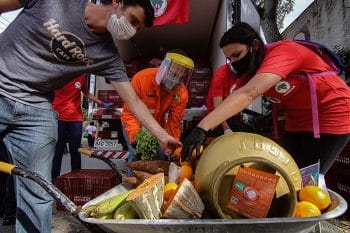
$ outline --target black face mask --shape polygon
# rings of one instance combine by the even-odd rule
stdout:
[[[249,68],[251,58],[251,54],[249,51],[244,57],[237,61],[233,62],[231,62],[231,67],[233,72],[238,75],[241,75],[247,72]]]

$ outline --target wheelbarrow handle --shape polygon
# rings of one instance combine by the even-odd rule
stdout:
[[[91,157],[92,157],[93,153],[94,152],[85,148],[79,148],[78,151],[79,152],[86,156]]]
[[[32,172],[18,166],[4,162],[0,162],[0,172],[12,175],[15,175],[30,179],[39,185],[52,196],[55,200],[61,204],[81,223],[86,227],[93,233],[101,233],[106,232],[97,225],[94,225],[80,220],[79,215],[81,208],[80,206],[76,206],[71,200],[49,181],[38,173]]]
[[[115,171],[116,175],[117,184],[120,184],[122,181],[122,175],[117,167],[111,160],[100,155],[97,152],[89,150],[85,148],[79,148],[78,151],[79,152],[86,156],[95,158],[101,160],[107,164],[111,167],[111,169]]]
[[[3,162],[0,161],[0,172],[8,174],[12,174],[12,170],[16,167],[15,165]]]

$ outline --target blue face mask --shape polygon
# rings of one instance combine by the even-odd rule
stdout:
[[[168,91],[170,91],[176,87],[181,84],[181,79],[177,77],[170,73],[169,73],[165,75],[161,81],[161,86],[167,90]]]

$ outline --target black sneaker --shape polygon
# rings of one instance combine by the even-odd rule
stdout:
[[[3,220],[2,221],[2,225],[14,225],[16,222],[16,217],[14,216],[4,216]]]

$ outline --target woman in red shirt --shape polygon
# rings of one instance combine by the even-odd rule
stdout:
[[[228,118],[240,112],[250,104],[257,97],[263,94],[268,97],[272,98],[283,106],[286,115],[285,134],[286,148],[293,157],[300,168],[315,163],[320,159],[321,173],[325,174],[350,139],[350,89],[342,79],[335,74],[325,73],[312,77],[316,89],[320,138],[314,138],[313,118],[309,84],[307,78],[300,78],[300,73],[318,73],[332,71],[331,67],[322,60],[320,56],[301,44],[288,40],[281,41],[265,46],[257,32],[247,23],[240,22],[236,24],[221,37],[220,45],[225,55],[235,69],[238,76],[246,81],[246,84],[229,96],[210,114],[204,118],[185,140],[183,150],[183,160],[191,150],[204,142],[207,132],[215,127]]]

